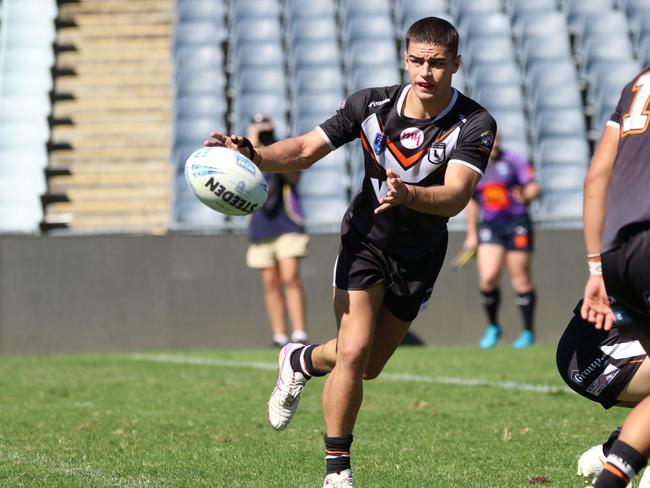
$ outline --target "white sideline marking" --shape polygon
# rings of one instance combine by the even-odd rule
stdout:
[[[91,467],[89,465],[83,466],[74,466],[66,463],[55,461],[41,454],[31,455],[27,452],[15,450],[7,451],[0,447],[0,460],[11,462],[19,462],[47,468],[57,473],[83,479],[96,485],[101,483],[105,486],[118,487],[126,487],[130,488],[135,487],[162,487],[166,484],[162,481],[153,481],[144,477],[133,478],[129,477],[119,477]]]
[[[575,393],[570,388],[545,385],[540,385],[507,381],[497,381],[475,378],[443,377],[428,376],[404,373],[393,373],[387,372],[381,374],[380,378],[394,381],[407,382],[432,383],[472,387],[479,387],[484,386],[519,391],[542,393]],[[164,354],[134,354],[126,357],[134,360],[166,363],[248,369],[277,371],[277,363],[239,361],[199,357],[170,355]]]

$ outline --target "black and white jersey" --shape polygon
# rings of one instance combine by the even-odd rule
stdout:
[[[620,133],[617,155],[608,192],[606,212],[602,243],[602,252],[610,250],[619,244],[622,229],[633,224],[650,223],[650,198],[648,194],[650,186],[650,68],[649,66],[624,88],[615,111],[607,124],[619,127]]]
[[[496,123],[490,114],[476,102],[453,89],[450,104],[433,119],[425,120],[409,118],[403,114],[403,108],[410,85],[395,86],[364,89],[349,96],[335,114],[317,128],[333,149],[360,137],[363,148],[365,173],[362,187],[357,193],[343,219],[341,229],[342,237],[352,231],[363,236],[376,246],[391,255],[415,258],[435,249],[446,232],[447,217],[422,213],[402,206],[395,206],[378,215],[373,212],[388,190],[385,171],[390,167],[405,183],[421,186],[443,185],[447,164],[462,164],[482,175],[486,167],[496,131]]]

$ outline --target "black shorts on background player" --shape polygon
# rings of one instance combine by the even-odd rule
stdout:
[[[559,373],[568,386],[582,396],[599,403],[605,408],[610,408],[617,404],[617,398],[636,373],[647,355],[638,341],[625,341],[621,336],[618,329],[614,327],[610,331],[598,330],[580,317],[581,300],[574,310],[574,315],[558,343],[556,355],[556,362]]]
[[[502,246],[509,251],[519,251],[532,252],[534,248],[533,241],[533,227],[529,217],[525,215],[508,220],[502,221],[483,221],[478,226],[478,236],[479,244],[496,244]]]

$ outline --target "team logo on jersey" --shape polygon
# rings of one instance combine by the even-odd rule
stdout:
[[[481,144],[478,149],[484,152],[490,153],[495,140],[495,135],[491,130],[487,130],[482,133],[480,137]]]
[[[423,131],[416,127],[412,127],[404,130],[400,135],[400,141],[403,147],[410,149],[415,149],[421,146],[424,139],[424,135]]]
[[[437,165],[444,163],[446,159],[446,144],[443,142],[434,142],[431,146],[428,152],[428,156],[427,158],[430,163]]]
[[[381,155],[386,149],[387,136],[385,134],[381,133],[376,133],[373,145],[373,150],[376,155]]]

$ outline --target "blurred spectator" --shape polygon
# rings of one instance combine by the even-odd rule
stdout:
[[[251,268],[260,269],[266,307],[273,334],[273,344],[280,347],[288,343],[289,339],[285,317],[287,311],[292,327],[291,342],[307,343],[308,337],[305,330],[305,296],[300,276],[300,259],[308,255],[308,237],[305,233],[303,222],[303,213],[297,193],[298,172],[279,174],[264,173],[270,190],[264,207],[252,214],[249,230],[250,243],[247,254],[247,265]],[[262,114],[254,114],[248,129],[248,137],[254,146],[264,146],[275,142],[273,122],[269,116]]]
[[[467,235],[463,246],[465,250],[477,249],[477,260],[481,300],[485,308],[488,324],[480,343],[480,348],[493,348],[503,332],[497,316],[501,297],[499,283],[502,269],[507,266],[513,288],[517,295],[516,302],[521,310],[523,321],[523,331],[513,343],[514,348],[523,348],[531,346],[535,340],[533,321],[536,296],[530,273],[530,256],[533,250],[533,229],[527,209],[528,204],[539,196],[539,186],[535,179],[533,167],[526,159],[514,153],[501,149],[499,133],[497,135],[488,166],[467,209]]]

